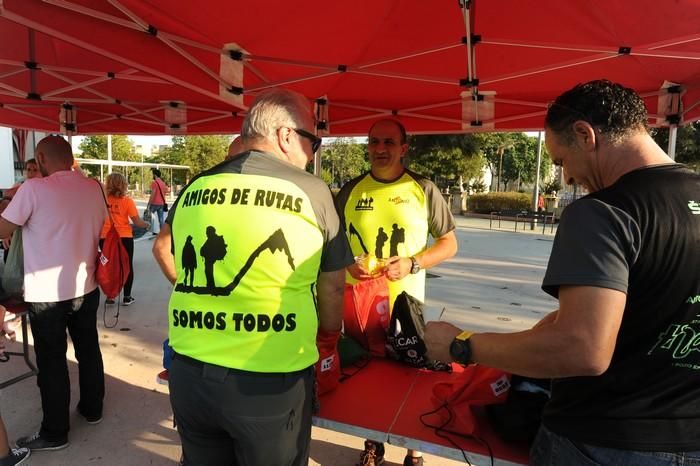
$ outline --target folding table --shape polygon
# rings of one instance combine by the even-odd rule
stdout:
[[[314,418],[314,425],[332,430],[464,462],[465,454],[471,464],[487,466],[514,466],[528,463],[528,446],[523,444],[509,444],[500,439],[490,426],[485,416],[477,416],[479,440],[448,434],[454,445],[448,440],[437,435],[434,429],[424,425],[419,416],[434,409],[431,399],[433,384],[458,376],[457,373],[435,372],[415,369],[390,360],[377,358],[370,361],[367,366],[342,382],[337,389],[320,397],[320,411]],[[437,416],[432,416],[427,419],[437,424]]]

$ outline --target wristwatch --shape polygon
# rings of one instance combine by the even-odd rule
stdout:
[[[415,257],[416,256],[411,256],[410,259],[412,264],[411,267],[410,272],[411,274],[415,274],[419,273],[421,269],[420,265]]]
[[[469,339],[473,332],[465,331],[455,337],[450,346],[450,355],[454,361],[464,365],[470,364],[472,361],[472,353]]]

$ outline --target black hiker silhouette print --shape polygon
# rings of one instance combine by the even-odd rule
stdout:
[[[194,278],[194,272],[197,267],[197,257],[195,248],[192,242],[192,236],[188,235],[184,246],[182,252],[181,260],[182,266],[185,272],[183,284],[187,286],[188,276],[189,278],[189,286],[192,287]]]
[[[392,231],[390,241],[390,248],[389,257],[398,256],[398,245],[405,242],[405,228],[399,228],[395,222],[392,226]],[[378,258],[384,258],[383,252],[383,248],[386,242],[389,238],[383,227],[379,227],[375,242],[374,255]],[[349,223],[348,228],[348,240],[352,239],[352,235],[356,236],[362,249],[365,254],[369,254],[369,251],[364,242],[359,232],[352,223]]]
[[[358,239],[361,247],[365,254],[368,254],[369,252],[365,245],[363,240],[361,236],[357,230],[351,222],[348,227],[348,236],[350,237],[354,234]]]
[[[226,255],[227,246],[222,235],[217,235],[214,227],[207,226],[207,240],[199,251],[205,262],[206,286],[193,286],[191,281],[189,286],[185,283],[178,284],[174,289],[178,292],[217,296],[229,296],[240,283],[261,253],[268,250],[273,254],[279,251],[285,253],[289,265],[292,270],[296,269],[287,241],[282,229],[278,229],[257,247],[251,254],[243,266],[230,283],[224,286],[217,287],[214,282],[213,271],[214,263],[219,260],[223,260]],[[183,258],[187,245],[187,241],[183,249]]]
[[[405,228],[399,228],[395,222],[392,226],[392,231],[390,241],[390,257],[398,256],[398,245],[405,242]]]
[[[383,258],[383,249],[384,245],[389,238],[387,234],[384,231],[383,227],[379,227],[377,236],[375,242],[375,256],[378,258]]]
[[[212,226],[207,226],[206,231],[207,239],[200,249],[200,254],[204,261],[205,267],[206,287],[212,291],[215,289],[215,285],[213,271],[214,263],[218,260],[223,260],[227,252],[227,246],[222,236],[216,234],[216,229]]]

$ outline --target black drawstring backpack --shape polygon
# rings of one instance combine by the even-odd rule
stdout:
[[[424,340],[425,323],[423,315],[423,306],[421,302],[404,291],[396,298],[393,309],[387,337],[387,356],[414,367],[423,368],[438,371],[449,371],[453,370],[450,365],[440,361],[428,359],[426,346]]]

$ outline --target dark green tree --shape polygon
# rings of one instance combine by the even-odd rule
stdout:
[[[79,146],[82,158],[90,159],[107,160],[108,156],[108,136],[103,135],[97,136],[88,136],[83,139]],[[125,135],[112,135],[112,159],[116,161],[141,161],[140,156],[136,154],[134,143]],[[134,175],[137,172],[132,168],[115,166],[112,170],[124,174],[131,184],[135,182]],[[100,170],[99,165],[85,164],[80,168],[91,176],[100,176]]]
[[[508,183],[518,181],[518,189],[521,183],[531,183],[535,181],[536,171],[537,145],[537,138],[528,136],[523,133],[482,133],[477,135],[479,142],[479,149],[484,156],[498,184],[498,190],[505,190]],[[551,161],[543,143],[540,171],[540,179],[546,178],[551,168]]]
[[[430,178],[440,186],[445,187],[456,182],[461,178],[463,182],[474,179],[480,179],[485,163],[483,156],[478,150],[478,141],[474,135],[466,134],[456,135],[417,135],[409,138],[409,149],[408,153],[411,169]]]
[[[485,159],[489,167],[493,177],[497,179],[497,189],[500,189],[501,180],[498,179],[503,170],[503,160],[506,156],[506,152],[513,148],[514,142],[512,136],[513,133],[480,133],[475,135],[478,142],[478,149]]]
[[[86,136],[78,147],[82,152],[82,157],[89,159],[98,159],[107,160],[108,144],[108,137],[102,135],[98,136]],[[113,160],[122,161],[140,161],[140,156],[136,154],[134,143],[125,135],[112,135],[112,156]]]
[[[504,160],[503,173],[503,181],[504,186],[511,182],[517,182],[516,190],[520,190],[522,183],[532,184],[535,180],[536,172],[537,148],[537,138],[528,136],[523,133],[511,133],[513,138],[514,144]],[[540,170],[540,178],[543,179],[543,174],[548,173],[551,163],[543,143],[542,151],[543,151]]]
[[[185,165],[190,167],[190,177],[199,173],[223,161],[227,152],[228,146],[231,141],[231,136],[173,136],[172,141],[172,146],[163,150],[153,161],[172,164]],[[182,174],[176,175],[179,178]],[[176,177],[175,172],[172,176]],[[177,179],[180,182],[185,181]]]
[[[687,164],[697,170],[700,170],[700,120],[678,128],[676,143],[676,152],[675,161]],[[651,128],[651,135],[660,147],[666,152],[668,148],[669,129],[667,128]]]
[[[344,183],[370,169],[366,154],[366,144],[357,143],[352,138],[336,138],[332,143],[322,146],[321,155],[321,166],[322,170],[321,177],[328,185],[336,187],[341,187]]]

